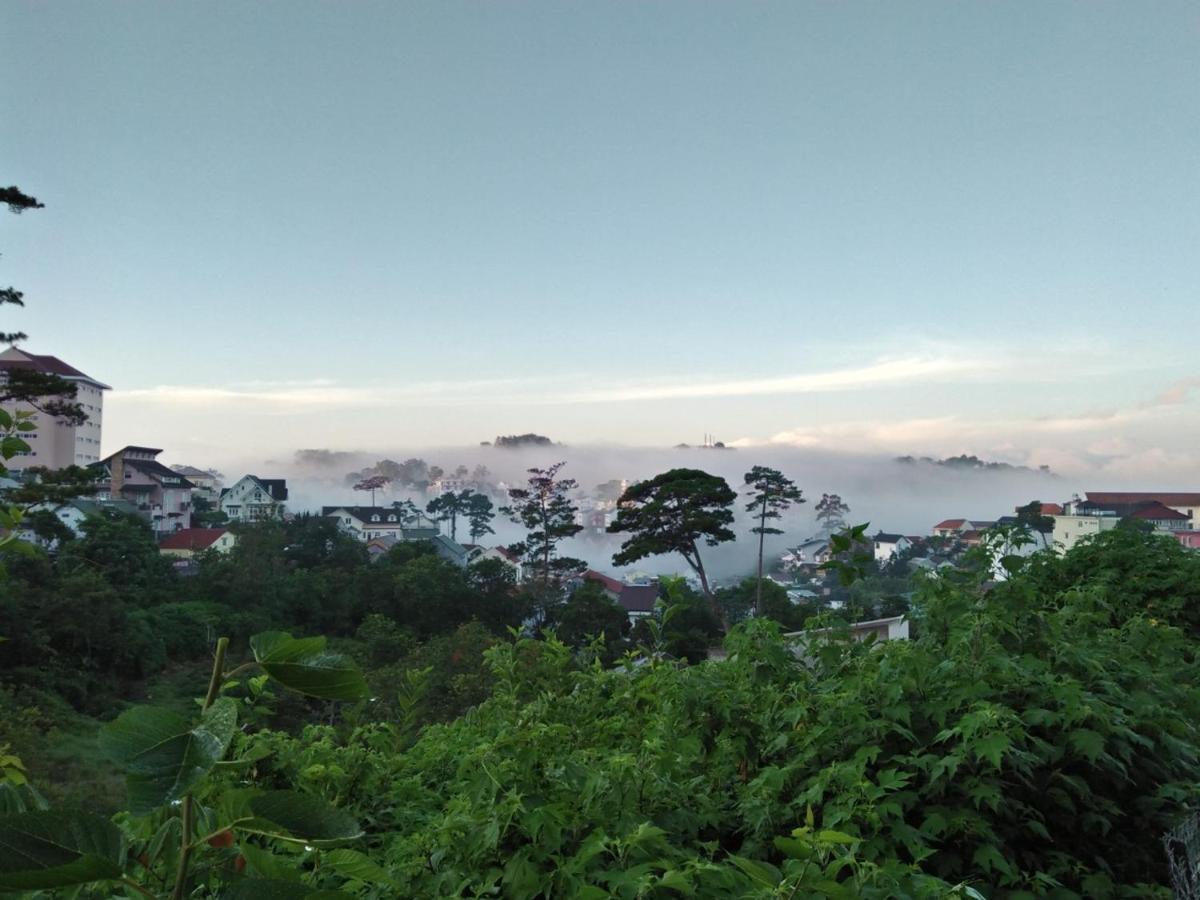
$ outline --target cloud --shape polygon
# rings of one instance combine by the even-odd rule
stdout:
[[[1188,400],[1192,391],[1200,388],[1200,377],[1194,377],[1177,380],[1171,384],[1152,401],[1151,405],[1165,406],[1182,404]]]
[[[766,378],[717,381],[689,380],[681,382],[656,383],[609,387],[577,393],[570,397],[571,402],[623,402],[627,401],[797,394],[840,391],[961,377],[970,374],[978,374],[994,367],[990,363],[949,358],[915,358],[883,359],[868,366]]]
[[[786,375],[778,377],[713,381],[694,378],[608,383],[603,388],[572,387],[570,383],[595,384],[597,376],[423,382],[409,385],[340,385],[326,378],[307,381],[253,382],[214,386],[172,385],[117,391],[112,395],[117,402],[213,407],[236,404],[267,404],[291,411],[437,404],[504,403],[550,404],[611,403],[678,399],[758,396],[845,391],[945,380],[958,380],[999,370],[997,363],[948,357],[911,357],[880,360],[866,366]],[[547,382],[559,385],[556,390],[545,391]]]

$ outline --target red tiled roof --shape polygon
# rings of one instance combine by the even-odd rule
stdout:
[[[1156,502],[1172,507],[1177,505],[1190,506],[1200,506],[1200,492],[1087,492],[1086,496],[1089,502],[1097,504],[1131,504],[1145,502]]]
[[[229,529],[219,528],[192,528],[179,531],[165,537],[160,544],[160,549],[183,550],[203,550],[213,545]]]
[[[934,526],[934,530],[947,529],[958,529],[967,521],[962,518],[957,518],[955,519],[947,519]]]
[[[1169,507],[1160,502],[1152,502],[1141,506],[1130,514],[1131,518],[1151,520],[1181,520],[1186,521],[1190,518],[1185,514]]]
[[[982,532],[978,530],[968,530],[963,532],[959,535],[959,539],[966,543],[979,542],[982,538]]]
[[[619,596],[625,587],[624,583],[601,573],[588,569],[583,574],[583,580],[591,580],[599,583],[607,590]]]

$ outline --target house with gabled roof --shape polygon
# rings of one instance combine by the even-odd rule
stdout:
[[[580,582],[591,581],[600,585],[606,595],[624,609],[631,622],[652,615],[659,596],[659,586],[657,582],[641,584],[633,584],[622,581],[594,570],[588,569],[579,578]]]
[[[940,522],[931,529],[932,534],[939,537],[954,538],[963,532],[969,531],[978,530],[977,524],[972,520],[964,518],[950,518]]]
[[[515,582],[520,583],[523,579],[523,561],[521,556],[504,546],[497,546],[486,549],[474,544],[474,552],[470,559],[471,565],[486,559],[497,559],[514,570]]]
[[[98,500],[125,500],[132,504],[143,517],[148,519],[155,533],[160,535],[190,528],[193,485],[188,479],[159,462],[157,458],[162,449],[130,445],[88,467],[101,474],[94,493]]]
[[[322,516],[335,519],[339,529],[363,542],[391,535],[398,540],[431,540],[440,534],[438,523],[421,513],[409,513],[395,506],[381,507],[345,505],[345,506],[322,506]]]
[[[283,517],[288,491],[285,479],[264,478],[253,475],[245,475],[233,485],[220,491],[219,504],[221,510],[231,522],[253,522],[279,519]]]
[[[880,531],[872,538],[873,543],[875,560],[880,563],[886,563],[892,560],[897,554],[909,549],[911,543],[907,537],[901,534],[887,533]]]
[[[185,559],[189,559],[198,554],[210,550],[224,554],[232,550],[237,541],[236,535],[227,528],[187,528],[166,536],[159,543],[159,550],[162,555]]]

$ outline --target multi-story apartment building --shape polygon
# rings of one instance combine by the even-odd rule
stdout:
[[[52,355],[37,355],[13,346],[0,353],[0,381],[7,380],[9,371],[22,370],[60,377],[78,386],[76,400],[87,415],[87,420],[78,425],[50,416],[27,405],[8,400],[0,404],[7,412],[26,411],[33,413],[32,420],[37,430],[22,433],[21,437],[31,448],[5,463],[14,472],[37,466],[58,470],[71,465],[86,466],[100,461],[104,391],[112,389]]]
[[[101,500],[127,500],[135,506],[140,514],[148,518],[156,534],[170,534],[190,527],[193,485],[188,479],[157,461],[156,457],[163,451],[153,448],[129,446],[92,465],[103,473],[97,488],[96,497]]]

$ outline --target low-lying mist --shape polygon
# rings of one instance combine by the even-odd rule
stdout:
[[[527,469],[565,461],[561,475],[576,479],[583,495],[592,495],[596,486],[613,479],[641,480],[675,467],[699,468],[725,478],[739,494],[743,488],[743,474],[756,464],[778,468],[801,487],[807,501],[776,523],[786,534],[767,538],[767,556],[777,554],[817,532],[813,508],[823,493],[838,493],[849,506],[848,523],[869,522],[871,530],[927,535],[934,524],[946,518],[995,519],[1032,500],[1061,502],[1077,490],[1097,486],[1069,484],[1052,474],[1018,468],[965,470],[926,462],[901,463],[890,457],[834,453],[785,447],[722,449],[700,447],[660,449],[591,445],[557,446],[513,449],[488,446],[399,449],[377,452],[305,449],[287,458],[213,460],[229,483],[246,473],[288,479],[290,511],[319,512],[321,506],[339,504],[370,505],[370,494],[353,490],[346,478],[387,458],[399,462],[416,457],[452,473],[457,466],[487,466],[492,481],[512,486],[524,481]],[[737,505],[737,542],[707,549],[704,557],[715,578],[728,580],[753,572],[758,544],[742,502]],[[610,560],[621,539],[615,536],[576,538],[562,552],[585,559],[596,569],[617,571]],[[484,544],[508,544],[521,538],[522,531],[499,514],[493,524],[497,534],[484,537]],[[676,573],[687,568],[678,557],[644,559],[635,569],[653,574]],[[378,505],[410,497],[423,508],[428,499],[405,489],[389,488],[375,495]],[[459,541],[468,540],[460,522]]]

